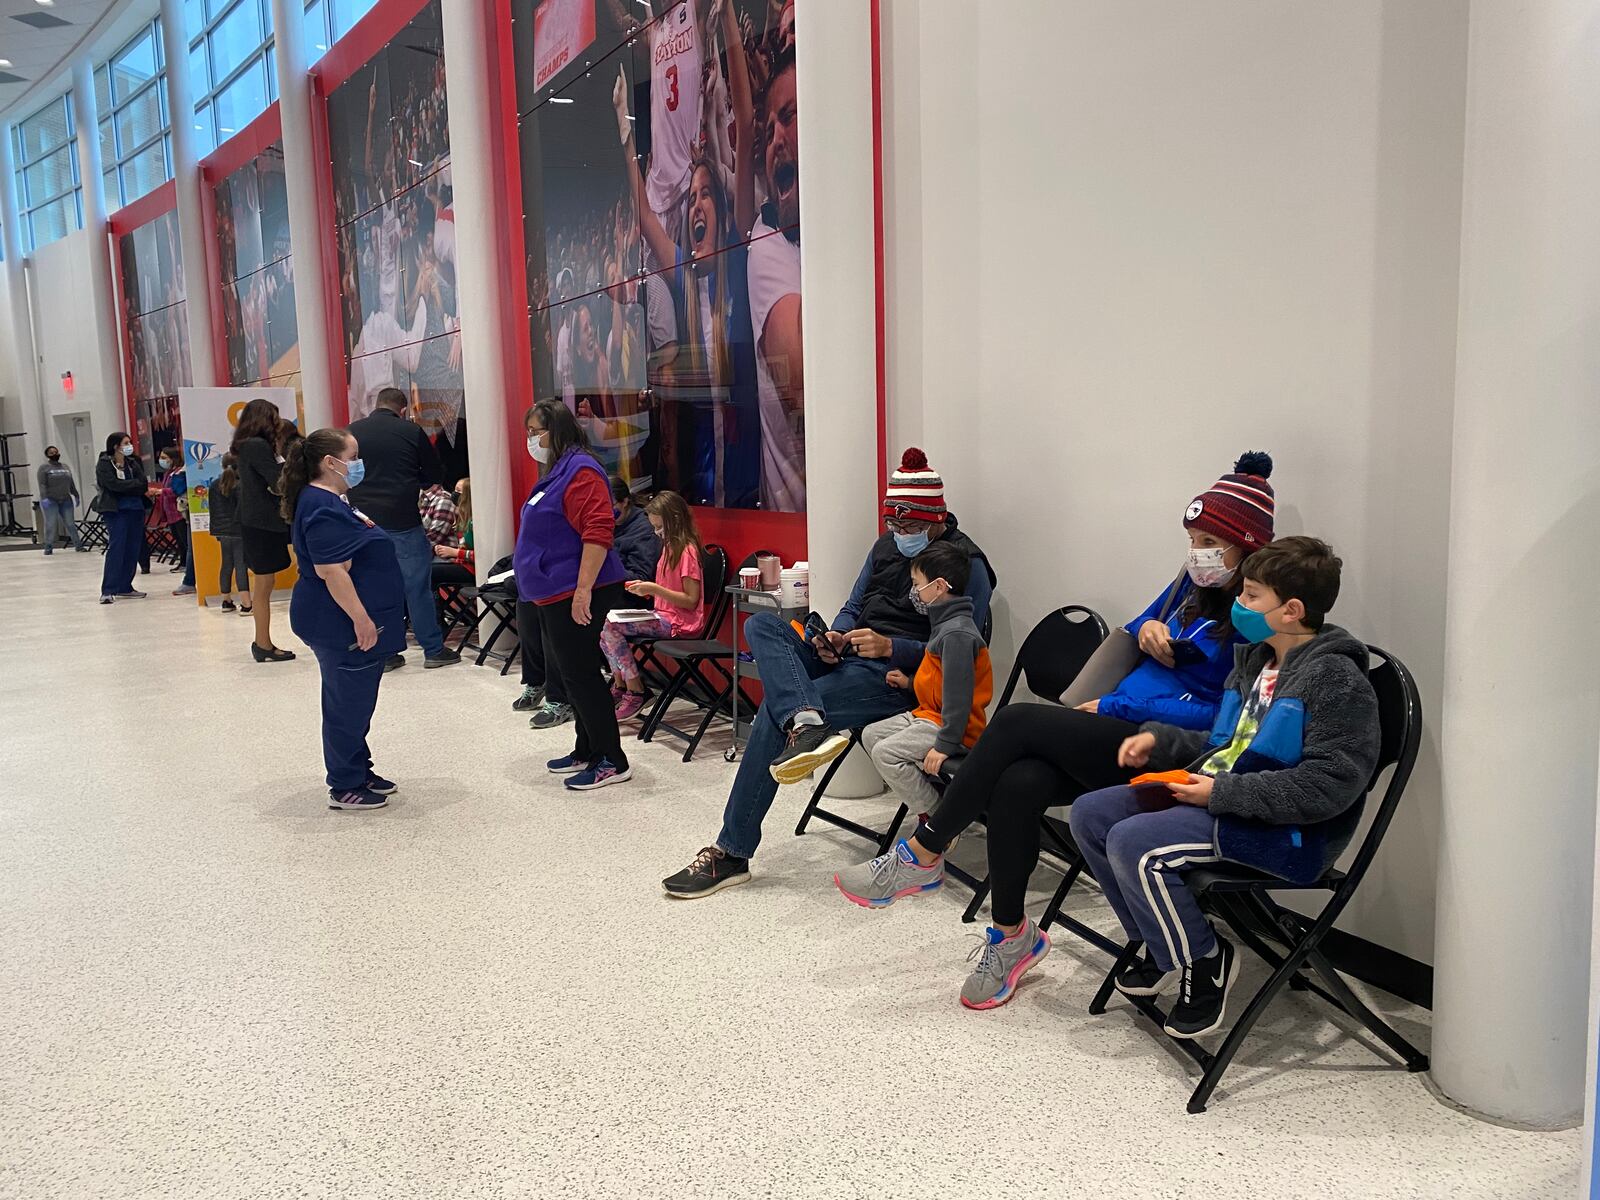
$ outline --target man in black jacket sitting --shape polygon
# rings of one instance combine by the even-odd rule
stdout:
[[[881,513],[888,531],[874,542],[848,600],[827,633],[806,644],[790,626],[771,613],[757,613],[746,620],[745,636],[761,671],[764,694],[727,803],[720,836],[681,871],[662,882],[669,897],[694,898],[749,880],[748,861],[760,843],[761,825],[781,784],[795,783],[844,752],[850,743],[847,731],[909,710],[915,701],[911,692],[888,686],[887,675],[893,668],[914,676],[931,633],[929,618],[912,594],[911,561],[933,540],[948,540],[972,559],[967,593],[973,604],[973,619],[981,628],[987,616],[996,578],[983,552],[961,530],[945,504],[943,483],[920,450],[910,448],[891,477]]]
[[[408,406],[405,393],[391,386],[380,391],[372,414],[351,424],[350,432],[355,436],[365,470],[362,483],[349,491],[349,501],[382,529],[393,542],[405,584],[407,612],[413,635],[424,650],[426,668],[445,667],[460,662],[460,652],[445,648],[438,620],[431,580],[432,550],[421,524],[419,497],[424,488],[441,482],[442,472],[437,453],[426,433],[404,415]],[[404,665],[403,653],[391,657],[385,669]]]

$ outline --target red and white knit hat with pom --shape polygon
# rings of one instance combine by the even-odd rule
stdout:
[[[942,478],[929,466],[927,457],[921,449],[913,447],[904,452],[899,468],[890,475],[882,508],[882,517],[903,520],[920,520],[932,523],[942,523],[948,514]]]

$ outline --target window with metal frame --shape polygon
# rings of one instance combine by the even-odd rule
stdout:
[[[24,249],[29,252],[82,228],[82,194],[77,157],[77,136],[68,95],[64,93],[14,126],[14,146],[21,231]]]
[[[94,72],[104,185],[108,209],[125,206],[173,177],[170,106],[167,91],[163,43],[158,18],[148,25]]]
[[[278,97],[270,0],[185,0],[190,50],[189,68],[194,99],[197,154],[203,157],[254,119]],[[311,0],[305,6],[307,53],[312,62],[319,58],[371,8],[376,0]]]

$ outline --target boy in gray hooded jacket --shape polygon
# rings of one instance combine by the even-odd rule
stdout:
[[[1233,626],[1249,643],[1236,648],[1235,663],[1211,736],[1151,722],[1122,745],[1118,760],[1124,767],[1179,772],[1177,780],[1107,789],[1079,798],[1070,813],[1073,836],[1129,937],[1145,942],[1145,956],[1114,981],[1124,994],[1154,997],[1181,980],[1180,994],[1166,1020],[1166,1031],[1175,1037],[1196,1038],[1220,1029],[1238,964],[1233,945],[1216,933],[1183,881],[1185,870],[1225,859],[1301,883],[1317,879],[1350,840],[1379,758],[1380,735],[1376,698],[1368,679],[1365,644],[1323,619],[1338,597],[1341,563],[1326,543],[1306,536],[1277,539],[1245,561],[1243,591],[1233,607]]]

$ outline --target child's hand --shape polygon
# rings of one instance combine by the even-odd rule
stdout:
[[[1186,784],[1171,784],[1167,785],[1174,798],[1181,803],[1203,808],[1208,807],[1214,784],[1214,778],[1207,776],[1190,773]]]
[[[1147,764],[1156,743],[1155,735],[1147,732],[1142,732],[1124,740],[1118,752],[1118,765],[1125,768],[1142,768]]]
[[[656,593],[658,585],[648,581],[630,580],[625,582],[625,589],[636,596],[651,596]]]
[[[940,769],[948,759],[947,755],[935,749],[930,749],[927,753],[921,767],[926,775],[937,777]]]
[[[906,673],[898,669],[894,669],[886,674],[886,683],[890,688],[910,690],[912,682]]]

